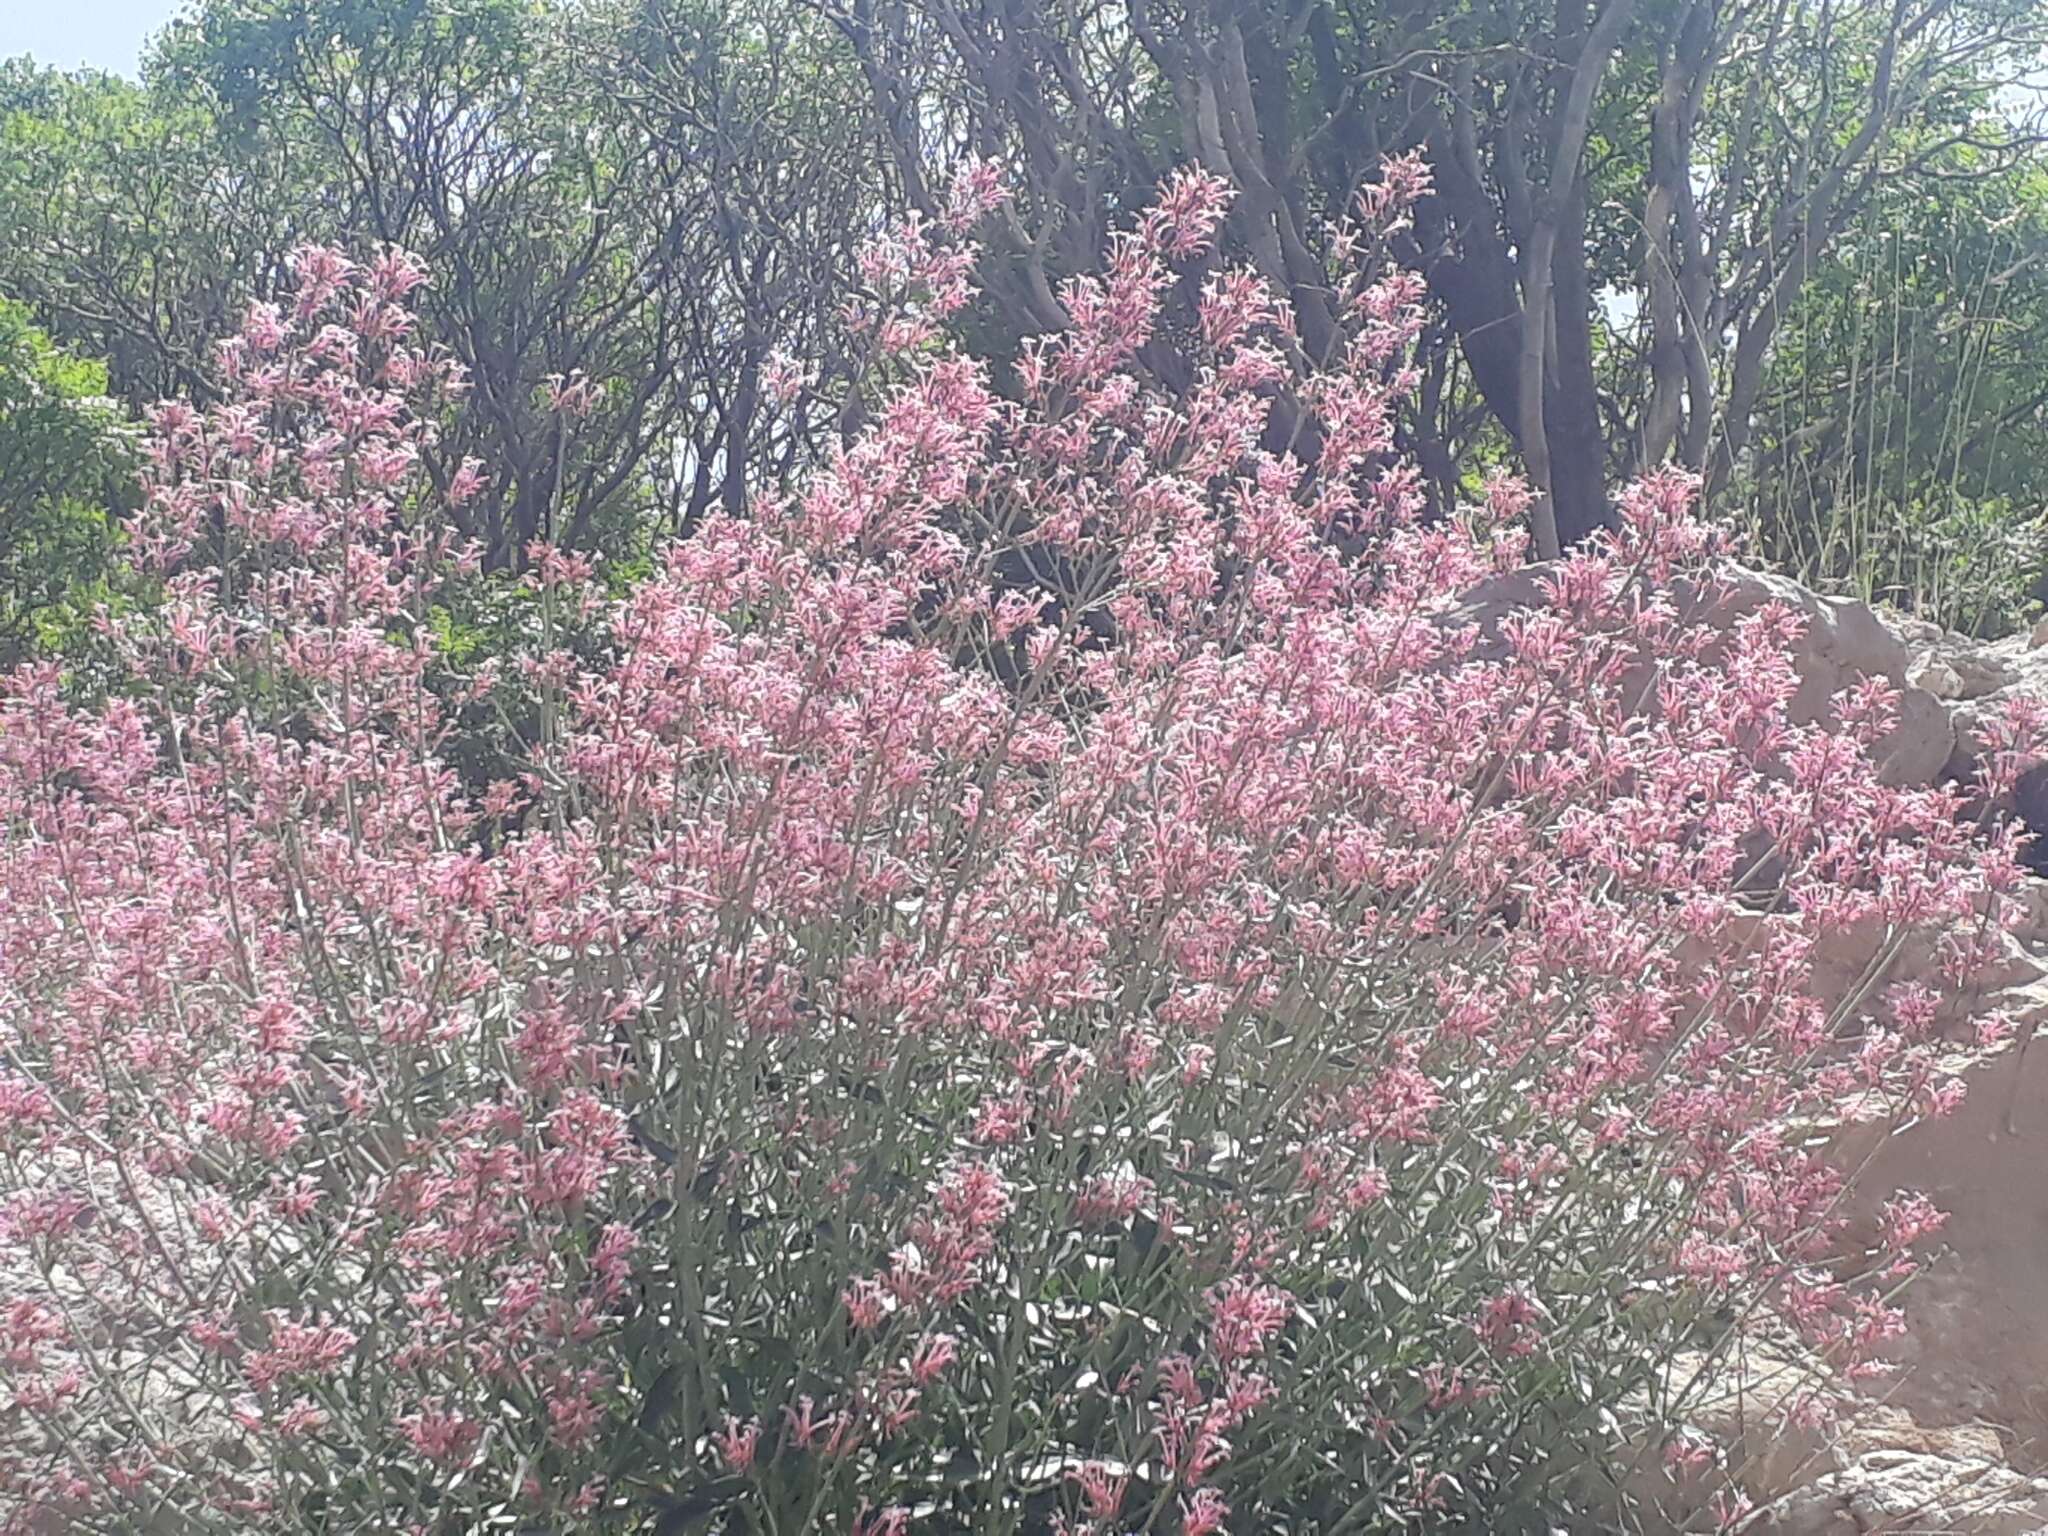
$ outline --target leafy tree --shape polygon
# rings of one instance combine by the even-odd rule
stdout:
[[[0,217],[21,234],[0,257],[0,275],[54,332],[112,359],[115,389],[137,405],[174,391],[207,398],[199,362],[209,338],[233,327],[237,297],[275,284],[298,243],[329,240],[359,251],[390,243],[420,252],[438,276],[420,311],[430,337],[465,365],[472,389],[429,452],[431,477],[444,490],[469,457],[490,464],[490,484],[457,515],[495,565],[519,565],[536,537],[577,545],[631,543],[649,522],[682,523],[743,493],[757,433],[789,432],[759,409],[761,371],[779,348],[834,354],[833,281],[854,238],[843,211],[871,188],[856,78],[834,94],[827,27],[773,6],[719,0],[650,6],[474,0],[205,0],[158,42],[140,87],[99,75],[65,76],[12,64],[0,82]],[[550,408],[556,382],[581,375],[604,386],[574,435]]]
[[[1837,257],[1804,291],[1772,356],[1756,415],[1755,451],[1735,490],[1736,502],[1769,558],[1804,575],[1921,612],[1955,629],[2001,631],[2021,622],[2048,543],[2048,171],[2036,164],[1984,175],[1978,150],[1954,150],[1942,196],[1930,199],[1909,185],[1881,188],[1846,233]]]
[[[93,602],[106,596],[105,566],[113,534],[112,515],[124,499],[132,446],[118,408],[108,399],[105,368],[67,354],[31,323],[24,305],[0,299],[0,663],[9,664],[75,637]]]
[[[968,148],[1023,167],[1026,185],[1008,233],[1008,268],[990,288],[1017,330],[1064,326],[1058,281],[1096,257],[1120,207],[1171,163],[1192,159],[1245,190],[1234,229],[1238,252],[1288,293],[1306,352],[1314,358],[1333,336],[1319,231],[1383,152],[1426,146],[1438,193],[1417,212],[1417,249],[1458,359],[1435,366],[1484,403],[1492,430],[1511,438],[1539,488],[1538,545],[1552,549],[1605,519],[1613,478],[1674,453],[1721,488],[1742,455],[1779,324],[1875,187],[1902,179],[1924,190],[1927,157],[1942,138],[2003,137],[1985,109],[1986,84],[2040,43],[2042,14],[2019,0],[1594,0],[1358,3],[1354,0],[1143,0],[1079,11],[1038,0],[837,0],[834,11],[866,69],[908,185],[930,206],[921,168]],[[1463,443],[1443,441],[1461,389],[1437,390],[1452,414],[1422,421],[1422,456],[1442,480],[1454,472]],[[1644,325],[1641,344],[1620,368],[1609,314],[1622,296]]]
[[[2044,24],[2029,0],[1258,0],[1146,0],[1079,8],[1020,0],[200,0],[153,53],[142,85],[10,66],[0,77],[0,220],[20,234],[0,255],[0,280],[58,340],[109,360],[114,391],[134,405],[173,390],[205,398],[202,350],[303,239],[416,248],[438,273],[421,322],[471,373],[475,390],[428,453],[431,478],[444,489],[467,456],[489,462],[493,483],[458,515],[497,567],[519,567],[533,538],[632,553],[653,529],[688,527],[849,430],[874,396],[849,388],[868,354],[837,315],[855,241],[906,206],[937,214],[943,170],[969,153],[1009,166],[1020,187],[966,337],[999,370],[1018,338],[1069,324],[1060,284],[1095,265],[1115,224],[1172,165],[1198,162],[1242,189],[1223,259],[1248,261],[1288,295],[1305,369],[1333,338],[1321,232],[1383,152],[1426,147],[1437,179],[1403,244],[1431,285],[1417,405],[1400,429],[1443,507],[1501,461],[1525,462],[1539,488],[1538,545],[1568,542],[1608,516],[1607,486],[1670,456],[1702,472],[1713,504],[1782,526],[1765,541],[1809,572],[1846,579],[1841,559],[1798,553],[1828,540],[1838,496],[1806,508],[1788,488],[1819,473],[1803,461],[1767,513],[1755,491],[1795,465],[1778,437],[1794,392],[1812,385],[1799,442],[1869,439],[1834,410],[1881,397],[1787,369],[1828,325],[1802,299],[1900,310],[1936,290],[1893,288],[1860,231],[1923,207],[1929,241],[1998,242],[2011,181],[2034,173],[2036,143],[2000,117],[1993,87],[2036,50]],[[1982,359],[2015,393],[1967,387],[1949,442],[2001,460],[2036,349],[2014,351],[2027,327],[2002,323],[1981,332]],[[1925,486],[1897,500],[1911,519],[2003,521],[2031,505],[2017,483],[1941,512]],[[1191,285],[1145,352],[1151,376],[1187,388]],[[573,435],[548,408],[550,379],[582,373],[607,387]],[[1926,434],[1890,430],[1893,487],[1938,475]],[[782,352],[811,387],[788,412],[762,409]],[[1901,544],[1887,588],[1926,567]],[[1316,430],[1286,410],[1283,435]]]
[[[231,328],[236,296],[280,279],[293,199],[278,194],[275,178],[258,173],[245,154],[235,157],[207,114],[175,93],[94,72],[59,74],[16,59],[0,66],[0,223],[11,235],[0,251],[0,288],[24,303],[53,338],[82,354],[107,358],[111,389],[134,406],[182,392],[203,394],[210,387],[204,355],[211,338]]]

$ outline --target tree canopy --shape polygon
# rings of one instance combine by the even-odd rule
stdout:
[[[755,480],[851,429],[860,390],[828,414],[810,406],[865,370],[866,347],[836,312],[857,242],[906,207],[935,216],[947,173],[968,155],[999,162],[1016,186],[964,336],[986,358],[1069,322],[1060,285],[1101,258],[1113,228],[1175,165],[1199,164],[1241,190],[1217,261],[1246,261],[1288,294],[1304,369],[1331,343],[1327,229],[1383,154],[1422,149],[1436,178],[1401,252],[1430,284],[1420,395],[1399,428],[1442,503],[1506,460],[1538,486],[1538,545],[1569,543],[1608,517],[1610,485],[1673,458],[1706,477],[1710,507],[1797,570],[1978,627],[2016,622],[2034,569],[2043,401],[2043,161],[2026,88],[2048,25],[2030,0],[1128,0],[1110,7],[1004,0],[197,0],[155,44],[140,83],[7,65],[0,84],[0,286],[61,344],[107,363],[112,391],[134,408],[174,389],[205,392],[201,352],[302,239],[417,249],[440,275],[421,316],[474,379],[472,405],[446,423],[430,467],[440,486],[471,456],[492,465],[490,488],[461,515],[495,566],[520,566],[533,539],[619,548],[740,501]],[[550,380],[601,380],[602,400],[573,439],[551,425]],[[796,410],[763,410],[763,371],[788,367],[814,386]],[[1168,324],[1146,355],[1161,380],[1184,389],[1188,363]]]

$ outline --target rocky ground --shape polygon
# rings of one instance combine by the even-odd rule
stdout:
[[[1852,1533],[1980,1532],[2006,1536],[2048,1536],[2048,1297],[2048,1039],[2007,1048],[1982,1071],[1959,1114],[1848,1149],[1866,1164],[1851,1220],[1869,1230],[1886,1195],[1902,1187],[1921,1190],[1949,1212],[1938,1259],[1914,1281],[1905,1299],[1910,1331],[1894,1352],[1900,1367],[1844,1422],[1824,1433],[1787,1432],[1777,1408],[1806,1378],[1811,1365],[1759,1346],[1724,1397],[1704,1410],[1705,1426],[1749,1452],[1740,1477],[1759,1509],[1744,1529],[1800,1536],[1848,1536]],[[1898,782],[1973,781],[1980,725],[2015,695],[2048,700],[2048,628],[1988,644],[1813,593],[1783,578],[1745,572],[1720,616],[1724,623],[1774,598],[1801,610],[1809,623],[1800,661],[1804,685],[1794,707],[1810,717],[1857,674],[1885,676],[1903,689],[1899,726],[1886,745],[1890,775]],[[2048,879],[2030,894],[2034,918],[2014,935],[2006,960],[1982,985],[2022,1023],[2023,1039],[2048,1025]],[[2048,768],[2023,779],[2015,811],[2041,834],[2036,869],[2048,869]],[[1703,1514],[1685,1528],[1712,1529]],[[1846,975],[1861,959],[1843,956]]]

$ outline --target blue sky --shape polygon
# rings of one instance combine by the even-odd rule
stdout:
[[[70,68],[83,64],[134,76],[143,42],[179,12],[182,0],[0,0],[0,59],[28,52],[44,63]]]

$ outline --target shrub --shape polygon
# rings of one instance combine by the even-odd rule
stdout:
[[[106,585],[110,539],[132,471],[132,440],[120,410],[108,399],[105,369],[67,354],[30,323],[26,308],[0,295],[0,664],[11,666],[24,657],[74,644],[96,602],[110,598]]]
[[[1868,753],[1889,716],[1882,685],[1853,689],[1832,726],[1790,721],[1789,616],[1767,609],[1724,637],[1690,617],[1716,596],[1714,541],[1669,473],[1627,492],[1621,533],[1540,573],[1540,602],[1481,624],[1459,595],[1524,560],[1520,489],[1433,519],[1392,444],[1421,286],[1380,257],[1425,173],[1393,161],[1336,242],[1349,332],[1339,356],[1306,360],[1255,276],[1209,274],[1196,311],[1208,362],[1183,397],[1162,394],[1135,365],[1182,265],[1200,266],[1226,196],[1198,174],[1172,179],[1101,273],[1065,290],[1072,329],[1023,347],[1013,402],[937,340],[973,269],[966,234],[999,195],[976,167],[940,224],[907,223],[869,254],[861,320],[900,378],[868,430],[788,493],[710,520],[615,604],[577,557],[533,551],[543,635],[523,669],[519,776],[471,794],[447,765],[452,719],[491,697],[495,672],[436,650],[436,587],[465,563],[436,514],[478,471],[428,483],[429,403],[460,380],[408,339],[412,261],[302,250],[288,307],[257,306],[220,358],[229,404],[160,409],[132,552],[164,585],[162,609],[111,625],[134,688],[88,710],[48,665],[14,673],[0,711],[1,1284],[8,1369],[0,1474],[11,1529],[154,1530],[1347,1531],[1460,1519],[1499,1528],[1572,1517],[1629,1415],[1675,1428],[1687,1397],[1665,1366],[1765,1315],[1789,1319],[1846,1377],[1897,1325],[1888,1294],[1931,1213],[1902,1206],[1882,1252],[1845,1251],[1820,1125],[1855,1096],[1875,1115],[1938,1113],[1959,1093],[1933,995],[1880,982],[1909,942],[1960,982],[1995,938],[2012,839],[1965,825],[1951,792],[1886,787]],[[1854,938],[1869,958],[1845,996],[1816,992],[1815,946]],[[564,619],[603,625],[602,661],[578,665],[548,640]]]

